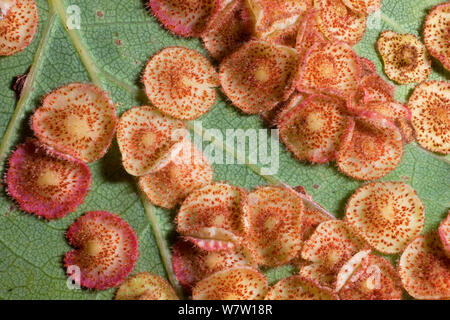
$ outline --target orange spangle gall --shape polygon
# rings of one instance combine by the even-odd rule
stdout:
[[[448,39],[450,38],[450,3],[444,3],[433,8],[426,18],[424,29],[424,39],[426,47],[431,54],[433,56],[441,62],[447,70],[450,70],[450,44]]]
[[[138,241],[135,233],[128,223],[117,215],[106,211],[92,211],[86,213],[74,222],[69,228],[66,234],[69,244],[76,249],[66,253],[64,261],[68,276],[80,285],[86,288],[101,290],[114,287],[122,283],[122,282],[134,268],[138,255]]]
[[[177,35],[185,37],[197,37],[205,30],[209,22],[217,13],[219,9],[219,5],[220,1],[216,0],[148,0],[153,13],[164,26],[166,28]]]
[[[136,176],[142,176],[160,170],[169,164],[174,157],[178,155],[188,134],[186,127],[181,121],[175,120],[165,116],[153,107],[146,106],[134,107],[124,113],[119,121],[117,132],[117,140],[122,156],[122,162],[124,167],[129,174]]]
[[[445,219],[444,219],[440,225],[439,230],[438,230],[443,249],[449,258],[450,258],[450,210],[449,213]]]
[[[25,143],[18,146],[9,159],[9,166],[6,176],[6,181],[8,188],[8,192],[14,200],[16,200],[21,209],[25,211],[47,219],[54,219],[61,218],[70,212],[74,211],[83,201],[89,190],[91,183],[91,173],[89,168],[82,162],[68,155],[63,154],[53,150],[35,139],[28,139]]]
[[[345,5],[346,6],[353,11],[362,14],[369,14],[375,12],[381,8],[382,0],[342,0],[342,1]]]
[[[360,88],[364,89],[365,96],[364,103],[393,101],[395,93],[395,86],[388,83],[379,75],[375,72],[376,73],[369,74],[361,78],[359,85]]]
[[[318,10],[317,23],[320,30],[331,42],[340,41],[345,42],[352,46],[358,43],[363,38],[366,29],[367,15],[366,13],[361,14],[353,11],[344,5],[344,3],[340,0],[314,0],[314,7]]]
[[[281,119],[278,125],[280,132],[280,138],[286,146],[294,155],[298,160],[303,161],[305,160],[314,163],[324,163],[335,160],[336,155],[341,139],[345,132],[347,125],[347,117],[345,114],[345,102],[339,99],[329,97],[322,95],[313,95],[301,102]]]
[[[310,279],[297,275],[279,280],[275,285],[271,287],[264,300],[339,300],[338,296],[332,289],[320,285],[316,282]]]
[[[450,258],[446,256],[443,250],[437,233],[432,233],[419,236],[407,246],[400,259],[398,268],[402,283],[407,292],[413,297],[417,299],[432,300],[439,300],[450,299]]]
[[[377,42],[377,47],[379,52],[383,59],[384,65],[384,70],[387,76],[392,80],[400,84],[420,83],[426,80],[432,72],[430,58],[425,46],[416,36],[409,34],[401,34],[390,31],[384,31],[381,34]]]
[[[240,188],[223,183],[215,183],[196,190],[190,193],[181,205],[176,219],[177,229],[178,233],[184,236],[200,239],[196,244],[202,247],[201,240],[205,240],[204,246],[208,246],[210,240],[228,242],[240,244],[242,239],[241,212],[241,205],[247,196],[246,191]],[[219,249],[223,246],[218,246]]]
[[[424,148],[431,151],[446,154],[450,154],[450,82],[446,81],[429,81],[416,87],[406,106],[411,110],[412,116],[412,124],[415,130],[417,142]]]
[[[355,254],[366,247],[367,245],[361,238],[352,231],[346,222],[339,220],[331,220],[322,223],[319,225],[309,239],[305,242],[301,252],[301,257],[306,260],[314,263],[323,265],[330,273],[337,273],[344,264]]]
[[[224,92],[234,105],[245,113],[252,114],[260,113],[271,110],[279,103],[288,99],[291,94],[294,90],[293,79],[298,63],[296,50],[289,47],[273,44],[263,41],[250,41],[232,54],[223,60],[220,66],[219,78]]]
[[[282,22],[294,16],[299,17],[306,11],[312,7],[312,0],[244,0],[249,14],[254,24],[254,32],[256,36],[259,36],[273,26],[274,24]]]
[[[243,13],[243,0],[233,0],[211,20],[208,26],[201,36],[204,46],[212,57],[218,61],[220,61],[238,48],[244,43],[250,39],[251,35],[251,22]]]
[[[352,48],[347,44],[343,42],[331,42],[326,44],[316,43],[310,48],[301,65],[298,73],[296,86],[298,91],[310,94],[313,93],[321,93],[335,95],[345,99],[352,96],[356,92],[360,78],[361,72],[361,66],[358,57]]]
[[[243,205],[243,226],[245,235],[244,240],[253,258],[258,265],[271,266],[275,266],[284,264],[297,256],[302,246],[303,241],[300,236],[302,230],[301,225],[302,217],[304,213],[304,207],[303,200],[293,191],[284,187],[272,186],[260,187],[250,193]]]
[[[184,200],[189,193],[211,183],[213,179],[213,169],[208,161],[201,151],[196,148],[190,141],[184,141],[179,155],[175,157],[169,164],[160,170],[146,175],[139,178],[139,187],[147,196],[151,203],[164,208],[171,209]]]
[[[339,169],[347,175],[359,180],[373,180],[378,179],[388,174],[396,168],[401,161],[403,154],[404,144],[402,134],[395,124],[376,113],[371,111],[365,111],[357,117],[349,117],[349,125],[345,134],[337,155],[337,164]]]
[[[395,122],[396,126],[400,129],[405,144],[409,144],[415,140],[415,132],[410,120],[403,118],[397,118]]]
[[[411,111],[405,106],[395,101],[394,97],[395,87],[389,84],[385,81],[376,73],[375,68],[369,60],[360,58],[364,76],[361,78],[358,89],[354,95],[347,100],[348,112],[356,114],[366,111],[371,111],[379,114],[387,119],[396,125],[402,134],[404,142],[409,143],[414,140],[414,130],[411,123]]]
[[[175,291],[167,281],[159,276],[146,272],[142,272],[126,279],[121,285],[117,291],[115,296],[115,300],[177,300],[179,299]]]
[[[217,272],[203,279],[196,284],[192,291],[192,300],[262,300],[265,296],[268,290],[267,278],[257,270],[250,267],[236,267]]]
[[[371,111],[375,112],[379,114],[396,125],[400,131],[402,135],[404,143],[411,143],[414,139],[414,130],[411,123],[411,111],[404,105],[396,102],[392,102],[376,103],[365,104],[365,109]]]
[[[12,55],[21,51],[28,47],[32,41],[37,31],[39,19],[37,6],[35,0],[2,0],[0,7],[0,56],[7,56]]]
[[[118,120],[115,107],[108,94],[91,84],[79,83],[72,83],[55,90],[45,96],[42,102],[42,106],[37,109],[32,117],[32,129],[39,140],[59,151],[70,155],[88,163],[98,160],[105,155],[110,146],[115,133]]]
[[[151,103],[163,113],[177,119],[186,120],[191,120],[196,119],[208,112],[210,108],[214,105],[216,98],[216,88],[219,84],[218,77],[216,70],[206,57],[194,50],[181,47],[167,47],[159,52],[151,58],[146,67],[142,79],[146,93]]]
[[[339,280],[341,276],[341,272],[345,274],[343,283],[337,288],[340,298],[344,300],[401,300],[403,294],[401,281],[396,269],[384,258],[369,253],[363,254],[360,258],[355,260],[351,259],[348,263],[344,265],[338,275]]]
[[[425,220],[424,207],[415,190],[410,186],[402,182],[373,182],[365,185],[358,189],[348,201],[346,209],[346,219],[355,232],[365,239],[371,246],[380,252],[387,254],[393,254],[401,252],[423,229]]]
[[[254,266],[254,265],[244,247],[237,247],[232,249],[216,251],[209,251],[200,249],[196,247],[189,242],[180,239],[172,248],[172,260],[173,268],[179,282],[186,290],[190,292],[193,286],[202,279],[215,273],[229,268],[241,266]]]

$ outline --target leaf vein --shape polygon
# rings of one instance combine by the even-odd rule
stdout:
[[[56,17],[54,10],[50,10],[49,16],[44,26],[44,30],[38,47],[34,56],[31,68],[29,72],[19,99],[0,144],[0,171],[3,171],[6,156],[11,146],[13,135],[17,128],[21,119],[25,112],[25,108],[33,92],[35,80],[43,60],[41,57],[49,41],[51,31],[55,23]]]

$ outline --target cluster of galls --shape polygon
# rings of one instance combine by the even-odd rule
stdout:
[[[18,146],[9,159],[9,168],[6,175],[6,180],[9,192],[24,211],[49,219],[60,218],[73,211],[82,203],[88,192],[91,184],[91,173],[87,164],[99,159],[106,153],[113,139],[117,123],[117,119],[115,107],[108,95],[98,88],[92,85],[80,83],[72,83],[56,90],[44,97],[42,104],[34,113],[31,120],[31,126],[36,138],[30,138],[23,144]]]
[[[194,299],[287,299],[298,300],[321,299],[344,299],[383,300],[402,299],[403,289],[417,299],[446,299],[450,298],[449,273],[449,217],[442,224],[439,234],[419,235],[424,227],[424,208],[416,193],[409,185],[398,182],[380,182],[368,184],[358,189],[348,202],[344,220],[337,220],[326,214],[301,188],[297,191],[285,186],[271,186],[259,187],[251,192],[223,183],[212,184],[192,192],[181,205],[176,219],[177,229],[182,238],[173,246],[173,267],[178,280]],[[281,280],[271,287],[267,286],[267,280],[259,268],[275,267],[290,264],[298,268],[297,274]],[[397,267],[387,260],[377,255],[376,251],[386,254],[402,254]]]
[[[394,100],[394,88],[383,80],[376,72],[374,65],[366,59],[357,56],[351,46],[359,42],[364,35],[368,15],[381,7],[381,0],[326,0],[272,1],[260,0],[206,1],[204,6],[193,7],[184,2],[155,0],[150,2],[153,11],[166,28],[181,36],[200,37],[213,58],[220,62],[219,79],[222,90],[235,106],[246,114],[259,114],[272,125],[278,126],[282,141],[298,160],[321,164],[335,160],[343,173],[359,180],[373,180],[383,177],[396,168],[402,159],[404,144],[413,141],[415,136],[422,146],[432,151],[444,153],[450,152],[448,86],[446,82],[428,82],[424,84],[438,98],[426,102],[426,106],[418,105],[416,96],[425,97],[420,89],[406,107]],[[424,45],[414,35],[403,35],[388,31],[382,33],[377,44],[385,63],[385,72],[392,79],[400,83],[424,82],[431,73],[431,61]],[[448,4],[434,9],[431,16],[440,23],[438,27],[427,18],[428,38],[442,46],[446,46],[443,33],[448,22]],[[172,109],[189,111],[192,106],[182,108],[173,94],[167,99],[167,91],[159,90],[158,94],[166,97],[149,97],[154,104],[160,102],[166,106],[160,109],[171,116],[178,116]],[[156,83],[150,78],[145,76],[144,83]]]
[[[56,90],[44,97],[41,107],[36,110],[32,117],[31,126],[36,138],[28,138],[24,144],[18,145],[9,159],[7,172],[5,178],[10,196],[15,200],[22,210],[50,220],[61,218],[74,211],[85,200],[92,182],[90,168],[86,165],[103,157],[109,148],[115,133],[118,120],[115,107],[108,94],[93,85],[78,83],[72,83]],[[132,228],[121,218],[115,214],[103,211],[92,211],[85,214],[72,224],[66,235],[69,243],[77,249],[67,253],[64,260],[68,275],[78,284],[87,288],[102,290],[119,285],[134,268],[138,255],[138,241]],[[37,6],[34,0],[1,0],[0,5],[0,55],[12,55],[21,51],[30,45],[37,30],[39,19]],[[156,279],[158,283],[156,288],[163,288],[164,280]],[[151,294],[155,297],[163,293],[150,289]],[[169,289],[168,297],[175,296]]]
[[[116,132],[124,167],[131,174],[139,177],[139,186],[153,204],[168,208],[172,208],[182,201],[190,192],[212,182],[213,171],[205,156],[187,140],[188,131],[182,122],[162,114],[153,107],[135,107],[124,113],[119,122],[114,104],[108,94],[93,85],[81,83],[72,83],[58,89],[45,96],[41,106],[34,113],[31,120],[31,127],[36,137],[17,147],[10,159],[6,180],[10,194],[24,211],[49,219],[61,218],[76,209],[87,195],[91,184],[91,173],[87,164],[98,160],[104,156],[109,148]],[[134,267],[139,252],[135,233],[125,221],[111,213],[101,211],[87,212],[72,225],[67,234],[68,241],[78,250],[67,253],[65,263],[69,276],[85,288],[104,289],[116,286],[122,282]],[[217,73],[205,57],[189,49],[174,47],[163,50],[150,61],[143,79],[149,96],[153,103],[175,118],[187,119],[196,117],[208,111],[215,100],[215,91],[213,87],[217,82]],[[167,101],[176,101],[176,106],[168,105]]]
[[[122,154],[124,167],[131,174],[139,176],[139,186],[154,204],[171,209],[183,200],[190,192],[212,182],[213,170],[201,151],[197,150],[187,139],[188,132],[183,123],[163,115],[152,107],[136,107],[125,112],[119,122],[114,104],[107,93],[93,85],[81,83],[72,83],[58,89],[45,96],[41,106],[34,113],[31,120],[31,126],[36,138],[30,138],[23,144],[18,146],[9,159],[9,166],[6,177],[9,193],[24,211],[49,219],[61,218],[78,207],[87,195],[91,184],[91,172],[87,165],[103,157],[109,148],[117,129],[117,139]],[[138,255],[138,243],[134,231],[124,220],[112,213],[101,211],[93,211],[85,214],[72,225],[67,233],[67,239],[76,250],[66,253],[65,266],[70,277],[83,287],[101,290],[119,285],[133,269]],[[150,288],[141,295],[161,296],[153,291],[160,288],[160,284],[154,286],[146,281]],[[168,296],[173,296],[169,291]]]
[[[345,221],[337,221],[326,215],[305,195],[284,187],[262,187],[250,192],[225,184],[211,184],[213,172],[207,160],[186,138],[188,134],[182,120],[196,119],[207,112],[214,103],[219,83],[230,100],[245,113],[261,115],[279,127],[282,140],[298,159],[318,163],[336,160],[341,171],[357,179],[368,180],[380,178],[394,169],[402,159],[403,143],[413,141],[415,129],[418,142],[431,151],[450,153],[449,106],[450,89],[448,82],[425,82],[415,90],[407,107],[394,101],[394,89],[379,76],[371,62],[356,55],[352,48],[364,35],[367,16],[382,5],[378,0],[301,0],[297,1],[235,0],[227,1],[203,0],[202,5],[189,1],[150,0],[152,10],[168,29],[180,35],[201,37],[212,57],[221,62],[219,75],[205,57],[189,49],[174,47],[164,49],[149,60],[143,79],[147,95],[155,107],[136,107],[126,112],[118,122],[114,105],[106,93],[92,85],[70,84],[49,94],[32,117],[32,128],[36,136],[18,147],[10,158],[7,179],[9,193],[25,211],[50,219],[59,218],[76,209],[86,196],[91,183],[91,174],[86,164],[100,159],[109,148],[118,123],[117,137],[125,169],[139,178],[139,186],[154,204],[170,209],[183,202],[177,217],[177,230],[183,237],[173,248],[173,266],[179,280],[195,299],[401,299],[402,285],[413,297],[429,299],[449,298],[449,235],[448,218],[442,223],[438,234],[417,237],[424,225],[423,207],[414,190],[402,183],[373,183],[360,188],[348,202]],[[137,237],[130,226],[118,216],[103,210],[85,213],[69,228],[67,239],[77,249],[66,254],[65,263],[69,275],[86,288],[105,289],[119,285],[133,269],[138,255]],[[384,32],[377,43],[384,61],[386,74],[399,83],[423,82],[431,72],[429,57],[423,45],[413,36]],[[2,1],[0,8],[0,55],[9,55],[21,51],[31,43],[38,24],[37,8],[33,0]],[[117,299],[177,299],[176,294],[165,280],[144,272],[127,280],[118,291]],[[425,24],[425,46],[448,69],[448,3],[433,9]],[[270,289],[264,276],[257,268],[278,266],[294,262],[299,268],[299,274],[282,280]],[[398,271],[387,261],[371,253],[369,247],[384,253],[402,253]],[[79,280],[73,267],[80,268]]]
[[[72,83],[56,90],[44,97],[42,104],[34,113],[31,120],[31,126],[36,138],[28,138],[26,142],[16,147],[10,158],[6,178],[9,193],[22,210],[50,220],[61,218],[74,211],[84,200],[88,193],[92,181],[90,169],[87,164],[97,160],[104,156],[112,142],[118,121],[115,106],[107,93],[92,85],[81,83]],[[78,284],[86,288],[103,289],[114,287],[121,283],[134,267],[138,254],[138,241],[132,228],[121,218],[115,214],[103,211],[92,211],[85,214],[72,224],[66,235],[69,243],[77,249],[67,253],[64,260],[68,275]]]
[[[181,236],[180,240],[173,246],[173,266],[176,276],[187,292],[192,293],[192,299],[231,299],[248,300],[277,298],[278,287],[269,288],[266,277],[258,268],[263,267],[273,267],[287,264],[296,259],[301,251],[305,239],[319,223],[332,218],[317,209],[318,205],[314,203],[306,196],[287,187],[277,186],[260,187],[250,192],[238,187],[223,183],[215,183],[192,192],[181,205],[176,219],[177,229]],[[290,290],[298,291],[303,287],[305,297],[309,294],[313,299],[321,296],[315,291],[330,291],[312,279],[293,275],[294,284],[281,282],[276,284]]]

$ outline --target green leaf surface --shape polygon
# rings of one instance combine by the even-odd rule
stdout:
[[[29,48],[11,57],[0,57],[0,169],[3,170],[8,156],[14,146],[33,134],[28,125],[30,116],[45,94],[56,88],[71,82],[91,82],[110,92],[120,114],[132,106],[148,104],[140,83],[140,77],[146,62],[155,52],[169,45],[182,45],[206,53],[198,40],[178,38],[165,31],[146,9],[146,0],[37,0],[40,17],[39,31]],[[175,237],[173,221],[175,213],[154,207],[139,196],[135,180],[126,173],[121,165],[118,148],[115,143],[106,156],[90,166],[93,174],[93,186],[85,202],[73,213],[60,220],[49,222],[21,212],[7,196],[4,184],[0,196],[0,299],[111,299],[115,290],[97,291],[68,289],[62,262],[64,253],[70,249],[65,240],[65,231],[72,222],[88,210],[107,210],[117,213],[129,222],[139,236],[140,256],[134,272],[148,271],[173,280],[171,276],[169,247]],[[283,146],[280,146],[280,166],[277,174],[265,177],[260,174],[261,163],[255,165],[237,164],[215,164],[215,179],[248,188],[252,188],[262,184],[283,182],[293,186],[302,185],[327,209],[341,218],[347,198],[362,184],[339,173],[334,164],[315,166],[300,163],[293,159]],[[426,208],[426,231],[436,229],[450,206],[450,166],[447,158],[430,153],[413,143],[406,147],[402,164],[384,180],[404,180],[416,189]],[[355,47],[358,53],[374,62],[379,73],[383,75],[381,61],[375,49],[375,43],[380,31],[388,29],[420,35],[425,14],[435,5],[444,1],[432,0],[384,0],[381,15],[374,16],[363,41]],[[201,119],[203,129],[214,128],[225,134],[227,129],[265,128],[259,117],[242,115],[221,94],[214,108]],[[67,9],[72,5],[78,6],[81,14],[81,30],[69,30],[66,25],[71,14]],[[20,98],[16,98],[12,86],[16,77],[28,71],[29,74]],[[271,282],[292,272],[291,266],[266,271]],[[205,141],[204,148],[227,154],[231,149],[218,141]],[[449,74],[434,60],[432,79],[449,80]],[[405,103],[412,90],[413,85],[397,86],[396,98]],[[189,123],[193,138],[206,133]],[[241,153],[238,158],[249,158]]]

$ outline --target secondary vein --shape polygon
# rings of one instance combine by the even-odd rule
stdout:
[[[381,12],[380,16],[383,21],[389,25],[394,28],[395,31],[402,33],[407,33],[407,32],[406,28],[405,28],[383,12]]]
[[[147,217],[150,222],[153,232],[160,254],[162,262],[164,266],[168,265],[171,266],[171,253],[165,244],[165,242],[160,229],[154,209],[153,205],[148,201],[147,197],[144,193],[140,192],[140,196],[147,215]],[[177,279],[174,271],[172,267],[166,269],[166,271],[169,281],[172,285],[181,299],[183,296],[183,291]]]

